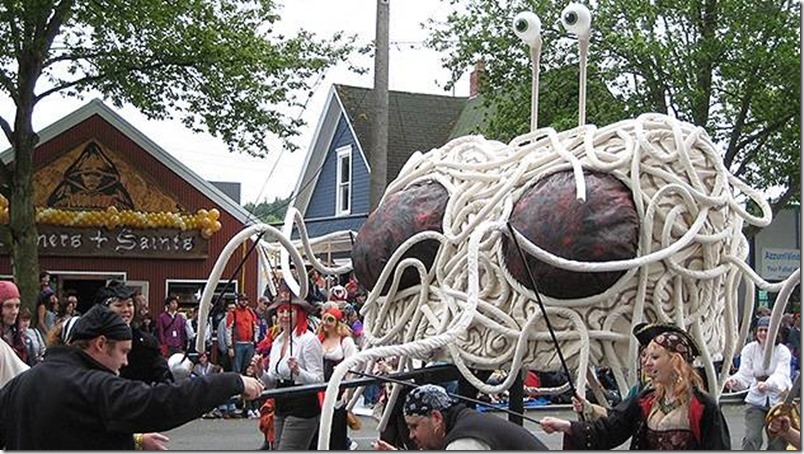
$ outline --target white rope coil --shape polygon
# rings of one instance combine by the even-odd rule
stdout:
[[[461,137],[427,153],[415,153],[386,191],[381,201],[417,182],[431,180],[441,183],[449,194],[441,233],[429,231],[410,236],[389,258],[362,309],[367,348],[337,366],[327,388],[320,428],[319,449],[326,449],[337,390],[346,372],[355,366],[370,367],[375,359],[399,356],[400,365],[411,365],[411,360],[452,362],[480,392],[497,393],[509,388],[517,374],[511,372],[501,384],[490,386],[473,375],[470,369],[519,371],[523,367],[548,371],[558,370],[559,362],[533,291],[515,280],[504,265],[501,240],[515,203],[541,179],[560,171],[572,171],[578,195],[586,192],[578,169],[612,174],[630,189],[640,221],[638,253],[634,259],[603,262],[569,260],[549,252],[517,233],[519,242],[530,255],[556,267],[577,272],[626,271],[618,281],[602,293],[579,299],[559,299],[541,295],[561,349],[571,368],[575,370],[577,389],[585,389],[588,372],[593,365],[609,365],[623,394],[636,382],[637,344],[630,332],[641,321],[672,323],[686,328],[702,348],[701,362],[714,395],[719,396],[732,357],[745,340],[753,307],[754,286],[789,294],[795,278],[774,285],[765,281],[747,266],[748,243],[742,232],[745,223],[766,227],[771,221],[771,210],[763,196],[729,173],[705,130],[660,114],[648,114],[601,128],[588,125],[559,133],[547,127],[513,139],[508,145],[478,136]],[[266,227],[250,228],[231,240],[216,264],[206,290],[214,289],[222,268],[238,243],[262,229],[272,233],[282,245],[264,246],[274,252],[280,247],[283,276],[289,278],[288,258],[299,266],[301,248],[315,268],[326,274],[349,271],[348,267],[327,268],[313,257],[301,214],[289,209],[281,235]],[[440,246],[430,269],[415,258],[402,258],[406,251],[423,240],[436,240]],[[420,284],[399,291],[401,274],[410,267],[417,272]],[[738,320],[737,291],[743,281],[747,290],[742,319]],[[203,294],[200,332],[204,332],[210,295]],[[741,201],[752,199],[761,209],[760,217],[749,214]],[[294,224],[299,228],[301,240],[293,244],[289,239]],[[300,293],[306,292],[304,279],[291,288]],[[726,359],[718,374],[712,363]],[[387,295],[379,294],[391,280]],[[333,239],[349,232],[327,235]]]

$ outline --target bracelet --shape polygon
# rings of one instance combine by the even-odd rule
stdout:
[[[142,433],[136,433],[135,435],[134,433],[135,450],[143,450],[143,437],[144,437]]]

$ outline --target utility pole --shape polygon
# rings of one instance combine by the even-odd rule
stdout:
[[[374,211],[378,205],[386,188],[387,176],[387,159],[389,103],[388,84],[389,60],[389,0],[377,0],[375,42],[375,52],[373,117],[371,148],[369,153],[370,179],[370,211]]]

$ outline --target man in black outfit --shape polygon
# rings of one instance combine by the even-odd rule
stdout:
[[[452,400],[444,388],[437,385],[427,384],[413,389],[406,397],[403,410],[411,439],[420,450],[549,450],[534,434],[525,428],[493,415],[478,412]],[[395,450],[394,446],[380,440],[374,445],[377,450]]]
[[[0,390],[0,448],[10,450],[121,450],[142,449],[141,440],[135,440],[134,433],[170,430],[198,417],[213,407],[240,393],[250,399],[258,398],[264,386],[256,379],[232,373],[213,374],[173,384],[148,385],[142,382],[119,377],[120,368],[126,364],[126,357],[132,346],[131,329],[121,317],[100,305],[96,305],[75,323],[68,340],[70,345],[52,347],[47,350],[43,362],[16,377]]]

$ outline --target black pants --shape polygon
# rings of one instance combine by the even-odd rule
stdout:
[[[344,405],[344,408],[335,409],[333,413],[332,424],[330,432],[330,437],[329,450],[348,450],[347,441],[347,425],[346,421],[347,411]],[[310,450],[317,450],[318,442],[318,432],[317,430],[310,446]]]

